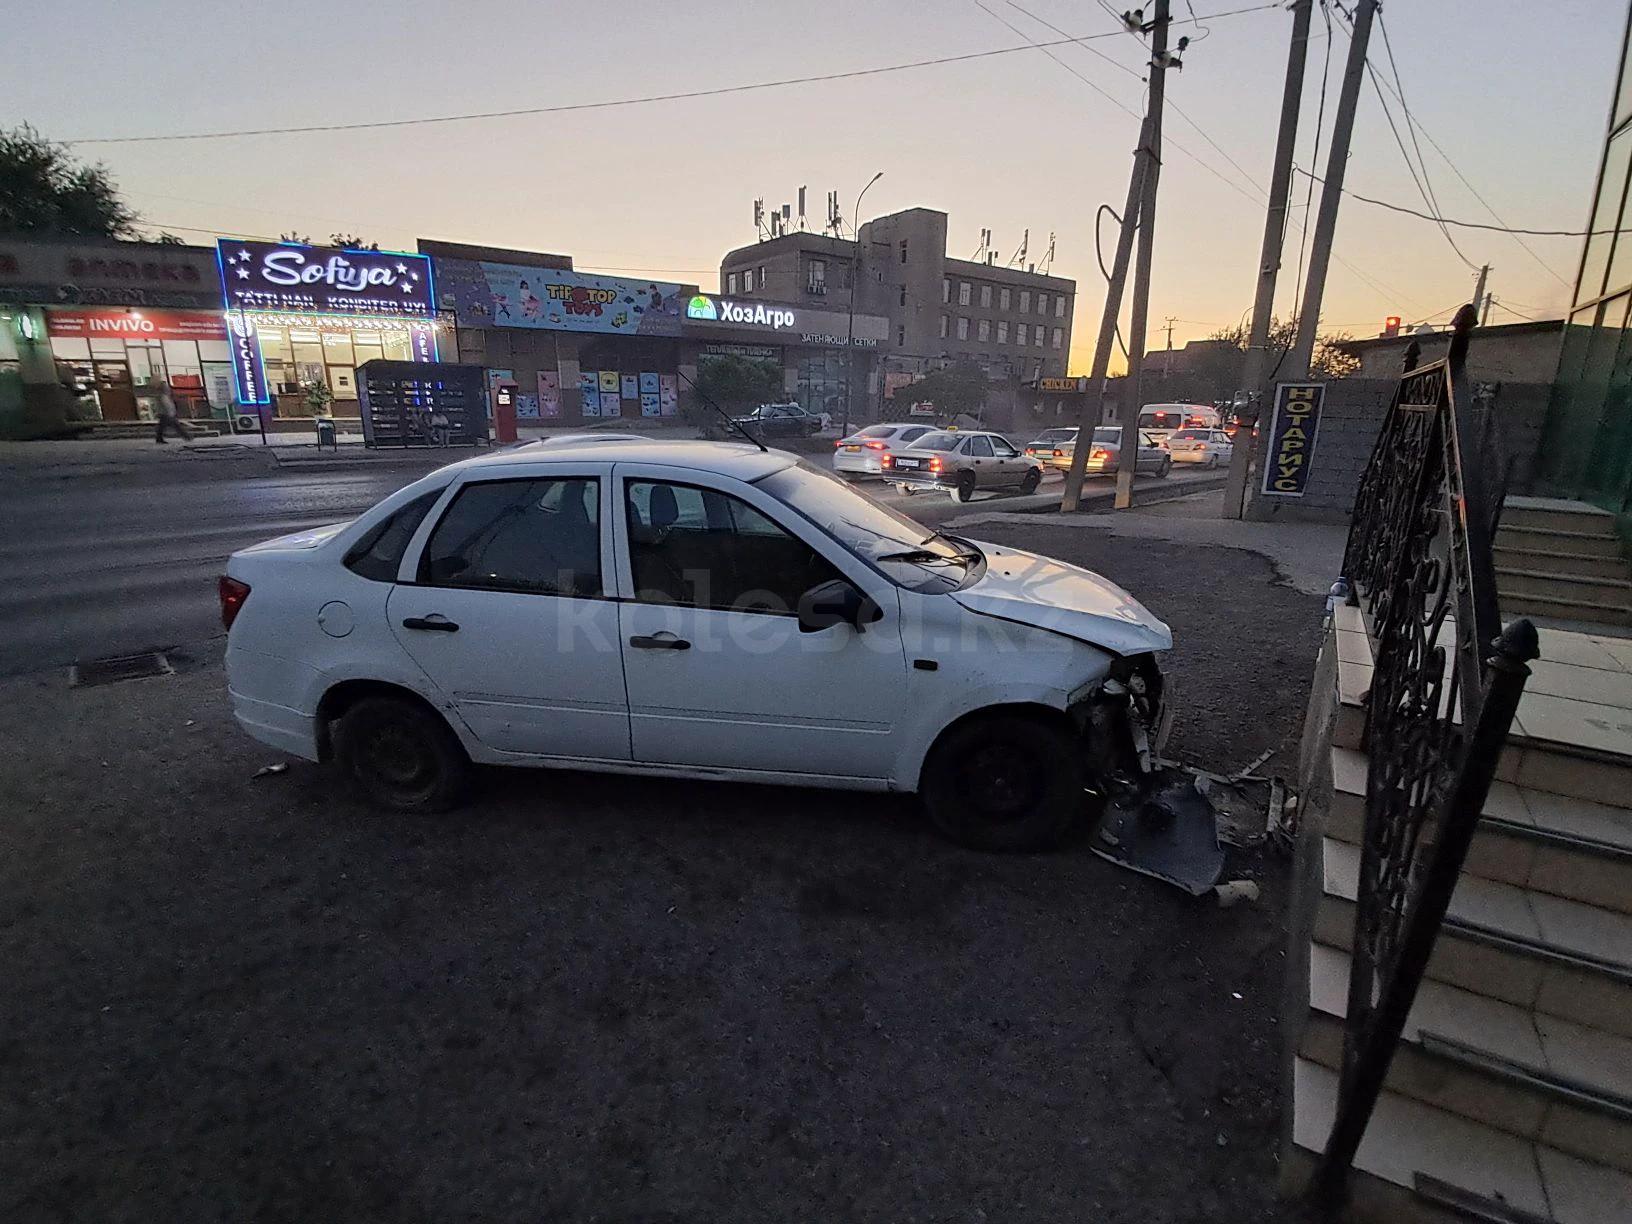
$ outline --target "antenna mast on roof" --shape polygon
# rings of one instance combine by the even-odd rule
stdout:
[[[753,202],[753,220],[759,240],[764,240],[766,236],[764,220],[763,198],[756,198]]]
[[[992,244],[992,231],[988,228],[982,228],[980,232],[981,236],[980,246],[972,257],[972,262],[990,262],[989,254]]]
[[[802,185],[798,189],[797,204],[798,230],[803,231],[808,229],[806,214],[806,186]]]
[[[1023,231],[1023,239],[1017,252],[1010,260],[1006,266],[1011,267],[1019,266],[1023,268],[1027,256],[1029,245],[1029,227]]]
[[[1055,234],[1050,231],[1048,248],[1040,266],[1042,274],[1048,274],[1052,261],[1055,256]]]

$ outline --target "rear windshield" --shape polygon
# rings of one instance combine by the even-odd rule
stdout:
[[[1038,441],[1049,442],[1070,441],[1074,439],[1077,432],[1075,428],[1048,429],[1038,436]]]
[[[1195,429],[1184,429],[1177,432],[1171,436],[1177,440],[1206,440],[1210,437],[1207,431]]]
[[[1183,423],[1183,414],[1176,411],[1157,410],[1141,412],[1138,424],[1143,428],[1171,429],[1179,427]]]
[[[1122,431],[1119,427],[1112,426],[1095,428],[1093,436],[1094,443],[1099,445],[1120,443]]]
[[[930,434],[914,443],[915,449],[925,449],[937,451],[950,451],[956,448],[962,439],[962,435],[943,431]]]
[[[857,432],[855,436],[876,438],[877,437],[888,437],[896,430],[896,426],[879,424],[869,426]]]

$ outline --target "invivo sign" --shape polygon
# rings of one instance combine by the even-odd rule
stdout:
[[[712,321],[740,326],[755,326],[778,330],[794,327],[798,313],[791,309],[759,303],[745,303],[699,294],[690,299],[686,311],[687,318],[696,321]]]
[[[269,312],[430,317],[435,313],[430,259],[421,255],[220,239],[216,247],[224,305],[229,309]]]

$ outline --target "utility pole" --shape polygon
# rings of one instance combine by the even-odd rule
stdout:
[[[1480,312],[1479,325],[1484,326],[1488,321],[1489,301],[1486,295],[1486,287],[1491,265],[1485,264],[1479,269],[1473,302],[1476,311]]]
[[[1166,356],[1164,361],[1163,374],[1164,379],[1171,376],[1171,359],[1173,348],[1172,339],[1173,327],[1176,320],[1175,316],[1167,316],[1165,320],[1166,344]]]
[[[850,290],[848,296],[848,313],[844,384],[844,395],[840,437],[848,437],[850,430],[852,387],[855,367],[854,338],[854,327],[856,292],[861,275],[862,251],[859,234],[859,212],[862,199],[870,188],[882,177],[883,171],[879,171],[871,178],[858,195],[853,216],[853,226],[855,251],[850,271]]]
[[[1092,448],[1092,438],[1102,407],[1110,353],[1115,341],[1116,328],[1140,205],[1150,133],[1150,119],[1148,112],[1141,125],[1103,309],[1088,386],[1079,414],[1076,438],[1061,503],[1062,512],[1075,511],[1078,507],[1087,459]]]
[[[1129,411],[1123,416],[1114,505],[1117,510],[1130,508],[1140,436],[1138,426],[1142,397],[1142,383],[1161,151],[1170,0],[1156,0],[1152,29],[1152,51],[1147,118],[1150,130],[1146,151],[1146,168],[1142,185],[1138,235],[1138,255],[1132,295],[1128,341],[1129,368],[1126,383],[1130,396]]]
[[[1357,106],[1365,65],[1370,33],[1379,0],[1357,0],[1349,50],[1334,124],[1316,224],[1311,245],[1311,254],[1297,336],[1286,362],[1287,377],[1294,380],[1307,378],[1313,354]]]
[[[1262,397],[1268,370],[1269,338],[1292,179],[1292,168],[1300,111],[1313,0],[1297,0],[1292,9],[1293,20],[1280,119],[1249,339],[1240,389],[1249,397]],[[1237,433],[1223,499],[1222,517],[1239,520],[1252,449],[1250,425],[1245,439]]]

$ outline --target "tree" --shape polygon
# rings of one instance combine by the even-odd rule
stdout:
[[[0,131],[0,232],[115,238],[134,238],[138,214],[125,204],[105,167],[76,161],[65,146],[48,141],[26,123],[18,128]]]
[[[368,243],[359,237],[349,233],[338,232],[331,234],[331,245],[338,247],[357,250],[379,251],[378,243]]]
[[[989,379],[977,364],[960,360],[955,365],[930,372],[906,387],[896,390],[895,401],[910,404],[920,402],[932,403],[940,417],[950,419],[961,414],[978,415],[985,403],[989,389]]]
[[[742,414],[761,403],[778,401],[783,396],[782,371],[777,362],[730,354],[710,356],[699,362],[696,384],[697,398],[696,414],[699,423],[714,426],[725,425],[707,405],[710,400],[730,415]]]
[[[1311,378],[1338,379],[1350,376],[1359,368],[1360,362],[1346,346],[1354,341],[1354,337],[1346,331],[1317,336],[1310,368]],[[1277,370],[1296,338],[1298,319],[1283,320],[1272,316],[1269,337],[1271,371]],[[1248,348],[1249,333],[1245,322],[1220,329],[1211,334],[1209,339],[1225,341],[1244,352]]]

